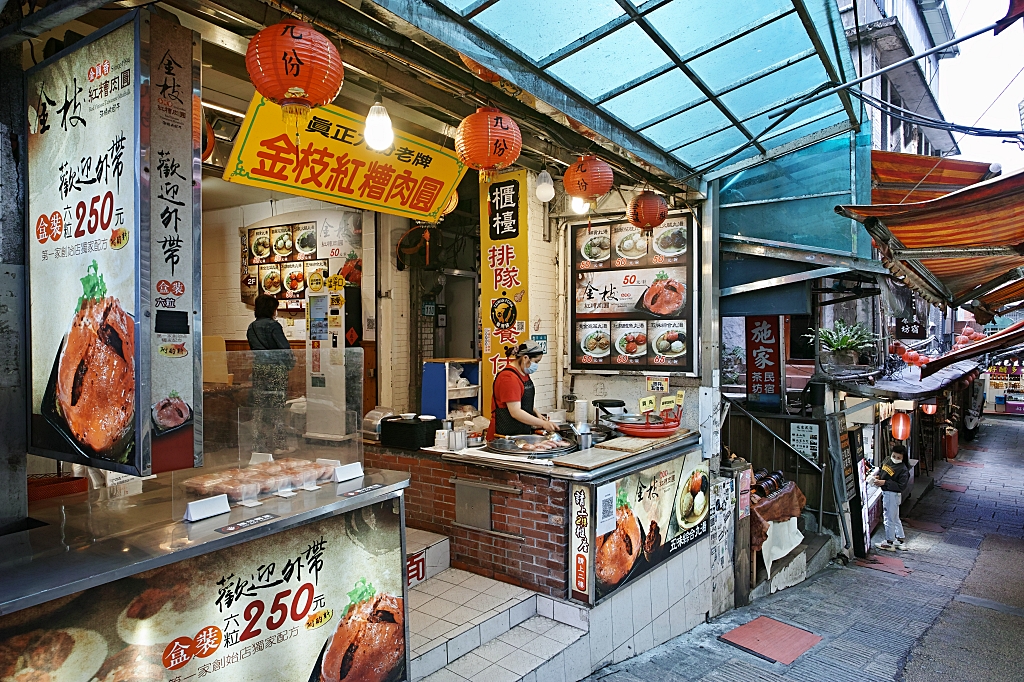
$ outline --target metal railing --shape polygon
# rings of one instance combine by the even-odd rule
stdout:
[[[809,505],[804,508],[816,513],[819,531],[822,527],[823,514],[828,514],[838,517],[837,512],[824,510],[825,479],[830,475],[824,471],[828,468],[827,457],[823,463],[817,461],[796,449],[743,407],[739,401],[722,396],[728,410],[723,429],[722,443],[733,453],[743,457],[743,453],[737,451],[737,445],[742,446],[744,438],[733,440],[733,414],[737,411],[746,418],[749,428],[747,443],[746,459],[754,465],[754,444],[755,428],[759,434],[768,436],[772,445],[771,458],[771,471],[780,470],[785,472],[794,471],[794,481],[799,482],[801,467],[808,473],[817,473],[819,480],[819,492],[817,509]],[[794,462],[794,466],[787,466],[787,460]],[[777,465],[780,456],[782,460],[782,466]]]

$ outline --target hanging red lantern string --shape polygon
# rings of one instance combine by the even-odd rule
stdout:
[[[461,162],[480,172],[480,182],[488,181],[495,171],[511,166],[519,157],[522,147],[522,138],[518,125],[507,115],[495,108],[482,107],[461,122],[456,132],[455,141],[455,150]]]
[[[459,53],[460,58],[464,65],[478,78],[489,83],[497,83],[501,80],[500,76],[466,55]]]
[[[287,18],[262,30],[250,40],[246,54],[246,67],[255,88],[264,97],[282,107],[283,114],[287,127],[295,126],[297,144],[299,125],[306,122],[310,109],[330,103],[338,94],[343,82],[344,70],[340,55],[333,43],[307,23],[293,18]]]
[[[609,192],[613,186],[614,174],[610,165],[598,157],[591,155],[580,156],[578,161],[569,166],[563,175],[563,183],[569,196],[582,199],[592,203]]]
[[[668,207],[667,203],[663,197],[649,190],[645,190],[631,199],[627,208],[627,220],[634,226],[642,229],[658,227],[667,219]]]
[[[904,412],[896,412],[893,416],[891,422],[891,432],[894,439],[901,441],[905,440],[910,436],[911,430],[911,420],[908,414]]]

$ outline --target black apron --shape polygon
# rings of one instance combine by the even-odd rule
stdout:
[[[493,412],[495,420],[495,434],[501,436],[524,435],[533,434],[534,427],[523,423],[513,418],[507,407],[496,407],[496,400]],[[528,375],[523,381],[523,376],[515,369],[507,367],[501,372],[511,372],[516,375],[516,378],[523,382],[524,391],[520,401],[521,409],[529,414],[534,416],[535,386]]]

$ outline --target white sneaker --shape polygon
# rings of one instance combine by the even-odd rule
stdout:
[[[878,545],[878,548],[883,550],[890,551],[895,551],[895,546],[887,541],[884,541]]]
[[[894,547],[899,550],[903,551],[907,551],[908,549],[906,541],[901,539],[897,538],[894,543]]]

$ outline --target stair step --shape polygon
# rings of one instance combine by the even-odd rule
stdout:
[[[555,661],[555,667],[560,674],[567,665],[559,659],[569,647],[586,634],[584,631],[542,616],[533,616],[522,623],[463,655],[424,678],[422,682],[452,682],[481,681],[492,682],[534,679],[536,671],[550,661]],[[586,653],[589,658],[589,645],[584,641]],[[562,679],[564,675],[558,674],[556,679]]]
[[[422,530],[407,528],[406,533],[406,552],[408,575],[408,583],[411,587],[439,574],[450,567],[450,542],[446,536]]]
[[[411,678],[413,682],[437,671],[474,649],[506,633],[537,614],[537,595],[529,590],[457,569],[448,569],[435,576],[427,579],[409,589],[409,622],[411,657]]]

